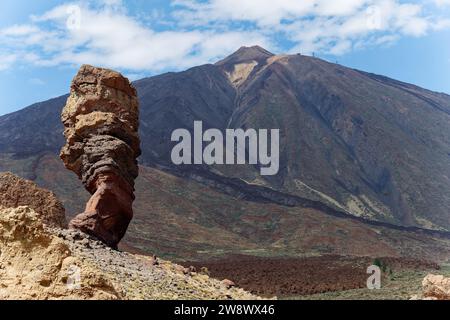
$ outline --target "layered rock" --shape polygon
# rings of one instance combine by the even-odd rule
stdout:
[[[66,144],[61,151],[60,155],[66,167],[76,173],[92,196],[88,202],[85,211],[70,222],[70,227],[75,228],[94,236],[112,247],[116,247],[124,235],[133,216],[132,204],[134,200],[134,181],[138,175],[138,167],[136,158],[141,154],[138,132],[139,120],[139,106],[136,90],[125,77],[115,71],[83,65],[71,84],[71,93],[63,110],[61,118],[65,128]]]
[[[49,226],[60,227],[66,227],[65,210],[62,204],[53,193],[47,190],[39,188],[35,183],[21,178],[11,173],[0,173],[0,207],[9,208],[15,208],[26,205],[35,211],[45,224]]]
[[[429,274],[424,279],[422,283],[423,296],[427,299],[440,300],[450,300],[450,278],[447,278],[441,275],[437,275]]]

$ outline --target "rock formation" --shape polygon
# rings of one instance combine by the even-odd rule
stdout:
[[[441,275],[428,274],[424,279],[422,283],[423,296],[427,299],[438,300],[450,300],[450,278],[447,278]]]
[[[10,173],[0,173],[0,207],[9,208],[16,208],[20,206],[27,206],[33,209],[46,225],[54,227],[63,227],[66,225],[65,214],[65,210],[62,204],[52,192],[40,188],[32,182],[18,177]]]
[[[86,206],[85,212],[77,216],[68,225],[96,237],[111,247],[116,247],[124,235],[133,215],[132,204],[134,200],[134,181],[138,174],[137,158],[141,153],[138,133],[139,119],[139,110],[137,94],[135,89],[125,77],[114,71],[83,65],[72,82],[70,95],[63,110],[61,118],[65,128],[66,144],[61,151],[60,155],[66,167],[76,173],[92,196]]]

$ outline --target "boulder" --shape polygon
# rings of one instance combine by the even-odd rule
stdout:
[[[49,229],[45,227],[39,213],[29,207],[22,206],[15,208],[0,209],[0,245],[1,249],[0,264],[0,300],[27,300],[72,299],[114,300],[123,298],[116,290],[110,278],[93,265],[85,263],[80,257],[74,255],[68,243],[51,233]],[[78,272],[80,276],[79,280],[73,272]]]

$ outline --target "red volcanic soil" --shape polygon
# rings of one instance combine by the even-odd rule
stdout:
[[[333,291],[341,291],[366,287],[366,281],[369,276],[366,272],[368,266],[374,263],[374,258],[347,257],[330,255],[325,256],[302,258],[265,258],[246,256],[233,256],[226,259],[204,262],[181,263],[186,266],[194,266],[198,270],[205,266],[212,277],[220,279],[230,279],[238,286],[260,296],[269,297],[276,296],[280,297],[308,295]],[[431,262],[410,259],[394,258],[380,258],[386,274],[389,270],[412,269],[416,270],[435,269],[440,268],[435,264]]]

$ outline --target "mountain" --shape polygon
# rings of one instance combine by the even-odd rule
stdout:
[[[211,255],[230,252],[296,255],[314,252],[362,255],[387,253],[391,255],[414,253],[432,256],[447,252],[446,242],[450,225],[450,96],[433,92],[405,83],[302,55],[275,55],[260,47],[243,47],[218,63],[200,66],[178,73],[168,73],[135,82],[141,105],[141,123],[140,132],[143,154],[140,159],[141,173],[137,186],[136,217],[130,228],[126,244],[143,251],[162,253],[180,258],[198,257],[205,252]],[[82,211],[80,205],[87,196],[76,179],[62,167],[57,154],[64,141],[59,116],[67,96],[36,104],[15,113],[0,117],[0,171],[12,171],[54,191],[64,203],[70,214]],[[193,130],[194,120],[202,120],[204,128],[280,128],[280,172],[274,176],[260,176],[258,165],[173,166],[170,157],[172,148],[171,133],[178,128]],[[377,245],[368,250],[367,246],[375,241]]]

